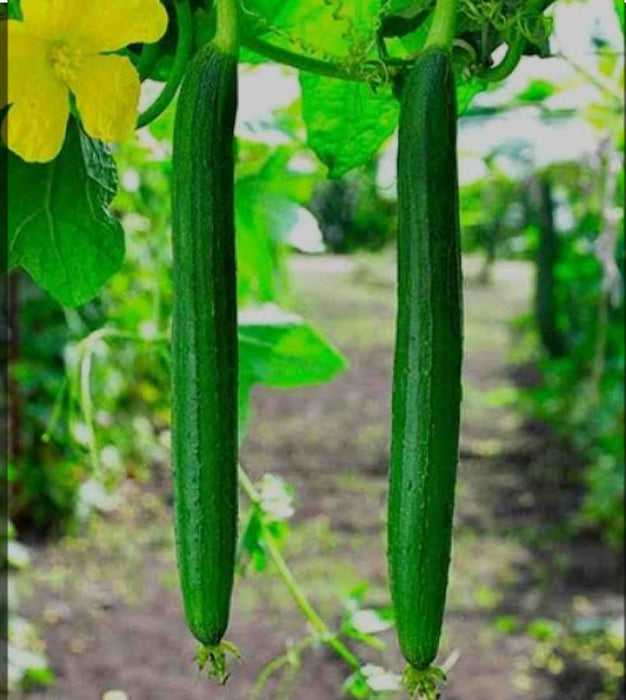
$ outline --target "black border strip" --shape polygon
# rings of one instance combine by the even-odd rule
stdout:
[[[0,329],[0,499],[0,541],[2,549],[0,553],[0,643],[2,647],[0,651],[0,698],[8,698],[8,504],[8,407],[9,403],[8,386],[8,276],[7,272],[8,258],[8,201],[7,150],[0,144]],[[0,5],[0,104],[6,104],[8,62],[7,53],[7,29],[8,5],[5,0]],[[0,118],[3,122],[4,115],[2,110]]]

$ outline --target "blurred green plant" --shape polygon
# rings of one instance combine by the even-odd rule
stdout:
[[[537,642],[532,652],[527,668],[528,672],[549,677],[556,692],[571,700],[614,700],[620,697],[624,682],[624,666],[623,655],[624,649],[623,620],[585,618],[575,618],[566,624],[559,625],[545,620],[537,620],[529,625],[528,632]]]
[[[557,54],[586,85],[592,85],[596,95],[582,110],[554,109],[542,101],[564,94],[577,84],[556,84],[546,80],[532,81],[506,104],[485,114],[532,105],[542,119],[582,119],[597,132],[595,152],[571,161],[555,161],[537,168],[521,138],[497,146],[485,159],[487,179],[462,187],[464,243],[466,250],[484,250],[485,264],[479,279],[488,282],[490,263],[496,258],[524,258],[535,262],[535,305],[532,313],[514,323],[518,329],[525,327],[531,339],[517,345],[531,349],[524,358],[540,368],[540,380],[519,393],[528,412],[554,428],[587,462],[583,473],[576,475],[584,493],[581,507],[574,524],[599,530],[614,547],[623,548],[624,518],[623,504],[624,482],[624,220],[623,103],[617,96],[623,91],[624,63],[608,43],[596,37],[595,68],[583,67],[567,54]],[[500,165],[506,159],[518,177],[507,175]],[[623,19],[623,6],[616,6],[621,23]]]
[[[336,253],[350,253],[360,249],[378,251],[395,238],[395,204],[381,197],[375,185],[375,169],[376,161],[372,161],[368,166],[360,170],[349,173],[339,180],[327,180],[319,183],[314,190],[309,206],[318,221],[324,242],[329,251]]]
[[[565,206],[571,214],[569,227],[559,232],[552,260],[551,320],[545,317],[547,305],[537,301],[545,316],[537,319],[536,327],[543,341],[544,353],[539,361],[542,377],[540,384],[527,390],[531,411],[542,420],[548,422],[580,452],[586,456],[588,466],[584,474],[585,496],[578,524],[600,527],[609,541],[618,547],[622,546],[624,523],[623,505],[624,443],[624,403],[623,390],[624,364],[624,282],[623,193],[620,184],[621,175],[606,164],[616,156],[600,153],[597,169],[591,170],[588,163],[568,164],[551,167],[545,176],[558,185]],[[538,287],[538,294],[547,291]]]
[[[9,490],[9,514],[19,532],[29,530],[40,535],[58,535],[72,528],[75,514],[81,499],[80,489],[87,476],[80,450],[76,450],[68,433],[67,406],[67,386],[65,376],[64,353],[69,342],[88,331],[101,319],[99,305],[93,303],[77,311],[63,309],[25,275],[16,271],[11,278],[11,315],[14,320],[9,370],[13,398],[10,411],[11,433],[8,476]]]

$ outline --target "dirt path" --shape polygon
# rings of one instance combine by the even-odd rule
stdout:
[[[458,656],[444,700],[545,700],[557,696],[554,683],[530,674],[525,667],[535,642],[524,630],[536,618],[559,619],[582,597],[594,610],[619,607],[615,563],[595,541],[571,543],[562,524],[573,506],[571,490],[562,488],[573,466],[538,427],[525,425],[515,403],[516,392],[507,355],[512,348],[508,320],[526,309],[530,293],[529,269],[519,264],[500,264],[492,287],[466,286],[466,352],[460,475],[453,568],[441,661]],[[318,325],[350,359],[350,369],[330,385],[292,392],[256,391],[251,433],[242,460],[255,480],[267,472],[279,473],[295,487],[297,512],[285,556],[321,612],[335,625],[342,601],[362,581],[368,581],[367,605],[388,605],[384,536],[389,402],[394,316],[394,271],[391,257],[349,259],[322,258],[294,260],[293,306]],[[22,611],[39,623],[57,679],[55,688],[27,694],[28,700],[100,700],[105,690],[122,689],[130,700],[245,700],[260,669],[290,643],[306,635],[306,627],[277,577],[252,573],[238,581],[230,638],[244,650],[245,661],[223,690],[197,675],[192,666],[194,647],[182,621],[173,555],[168,498],[168,465],[156,465],[151,485],[126,484],[118,511],[94,522],[88,532],[36,553],[36,566],[21,582]],[[265,699],[332,700],[349,672],[323,648],[307,653],[297,678],[268,686]],[[381,661],[395,670],[402,668],[391,632]],[[358,648],[365,657],[381,664],[378,653]],[[544,479],[547,472],[559,475],[551,489]]]

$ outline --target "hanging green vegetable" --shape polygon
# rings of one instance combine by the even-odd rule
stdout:
[[[391,588],[401,650],[410,667],[406,679],[412,691],[428,692],[438,673],[430,667],[437,654],[443,618],[450,558],[454,497],[458,454],[462,351],[462,287],[456,141],[457,118],[451,50],[457,1],[439,0],[426,46],[409,73],[402,95],[399,130],[398,175],[398,300],[392,410],[392,431],[388,531],[388,552]]]
[[[218,3],[218,32],[212,43],[198,50],[186,73],[178,101],[173,144],[173,212],[174,304],[172,328],[172,438],[177,556],[186,619],[191,632],[203,646],[199,661],[213,661],[214,671],[224,679],[224,637],[228,624],[234,572],[237,531],[237,467],[238,463],[237,396],[238,359],[234,211],[234,129],[237,105],[237,51],[234,4],[229,0]]]

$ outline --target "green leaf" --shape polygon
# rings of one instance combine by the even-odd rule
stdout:
[[[364,54],[371,58],[380,8],[380,0],[330,0],[324,3],[317,0],[247,0],[245,13],[248,29],[259,36],[263,35],[277,45],[325,60],[333,56],[345,61]]]
[[[403,15],[416,14],[430,8],[432,4],[431,0],[389,0],[387,7],[386,13],[390,15]]]
[[[296,205],[285,196],[278,193],[268,192],[263,186],[263,177],[252,177],[239,181],[237,185],[236,202],[236,213],[238,284],[238,295],[240,302],[248,302],[252,300],[259,302],[268,302],[277,298],[280,287],[282,267],[281,262],[282,258],[279,243],[285,229],[292,221],[292,210]]]
[[[273,304],[266,304],[260,308],[243,310],[239,316],[239,394],[238,398],[240,443],[244,440],[249,416],[251,391],[256,383],[276,388],[290,388],[321,383],[331,380],[348,366],[345,358],[315,330],[298,316],[286,313]]]
[[[345,358],[315,330],[298,316],[286,313],[273,304],[268,304],[256,309],[241,311],[239,323],[240,357],[240,373],[248,381],[275,388],[289,388],[322,383],[332,379],[348,365]]]
[[[475,96],[486,89],[486,84],[472,77],[468,80],[465,80],[457,76],[456,90],[457,96],[457,112],[459,117],[463,115],[466,112]]]
[[[557,92],[557,87],[552,83],[548,81],[540,79],[532,80],[516,97],[516,101],[521,102],[531,102],[538,103],[543,101]]]
[[[539,641],[545,641],[554,638],[557,633],[557,628],[555,624],[549,620],[538,618],[529,623],[526,630],[529,635]]]
[[[48,666],[47,659],[41,654],[18,646],[14,643],[10,643],[7,650],[8,654],[8,675],[9,685],[11,688],[24,687],[28,688],[35,685],[42,686],[51,685],[54,680],[54,675]]]
[[[396,127],[398,118],[398,105],[388,86],[375,94],[367,84],[338,80],[300,72],[303,115],[307,129],[308,143],[318,156],[329,167],[329,177],[339,178],[350,170],[371,160]]]
[[[101,143],[88,138],[72,119],[61,154],[54,161],[44,164],[28,164],[12,153],[8,153],[8,177],[11,184],[8,212],[9,267],[22,266],[37,283],[63,305],[78,306],[95,297],[108,278],[120,268],[124,255],[124,234],[120,222],[113,218],[107,208],[115,195],[117,184],[115,164],[107,149]]]
[[[495,626],[498,631],[503,634],[513,634],[517,632],[520,628],[520,624],[518,620],[514,617],[510,615],[500,615],[494,622]]]
[[[283,260],[286,243],[302,220],[304,211],[299,204],[309,203],[316,178],[312,174],[295,172],[290,166],[289,162],[293,154],[292,149],[283,146],[277,149],[271,156],[266,158],[262,150],[256,154],[262,165],[257,169],[249,168],[237,179],[236,196],[236,217],[238,262],[238,295],[240,303],[261,303],[276,300],[284,286],[285,274]],[[250,153],[250,146],[246,145],[246,152]]]
[[[11,19],[17,19],[21,20],[22,19],[20,3],[19,0],[8,0],[8,17]]]
[[[239,549],[237,557],[237,563],[240,571],[244,572],[247,564],[244,558],[245,554],[252,563],[255,570],[259,572],[264,571],[267,565],[267,555],[263,536],[262,517],[262,513],[258,507],[253,506],[244,527],[240,538]]]
[[[273,474],[266,474],[258,486],[260,497],[260,502],[253,504],[240,540],[238,556],[238,564],[241,570],[245,570],[246,564],[244,554],[253,565],[256,571],[263,571],[267,564],[267,549],[265,543],[265,535],[268,530],[276,543],[282,545],[289,530],[286,521],[294,514],[293,501],[293,489],[280,477]]]

